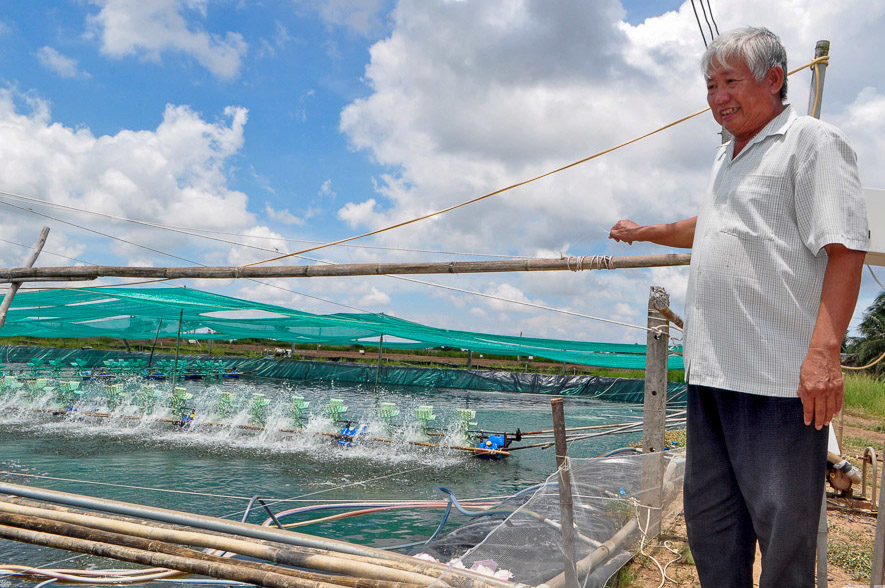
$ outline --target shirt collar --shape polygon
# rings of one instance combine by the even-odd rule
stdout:
[[[769,136],[783,135],[798,117],[791,104],[786,104],[784,110],[774,118],[753,137],[749,141],[737,156],[738,158],[751,149],[752,146],[761,142]],[[733,153],[734,145],[734,137],[729,142],[724,144],[725,149],[724,154],[729,155]],[[730,160],[734,161],[735,157]]]

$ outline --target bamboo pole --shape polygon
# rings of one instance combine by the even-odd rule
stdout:
[[[395,588],[392,584],[404,585],[415,584],[425,585],[436,581],[435,577],[389,568],[384,566],[323,555],[313,554],[237,539],[195,532],[161,528],[148,525],[81,514],[68,511],[58,511],[21,505],[0,501],[0,512],[41,518],[97,530],[149,540],[225,551],[276,563],[337,574],[346,574],[352,578],[341,576],[332,581],[337,584],[359,588]],[[355,578],[374,578],[369,582],[359,582]],[[321,575],[312,578],[319,581]]]
[[[0,524],[34,531],[114,545],[219,564],[227,564],[242,569],[254,570],[254,573],[271,573],[294,577],[305,581],[301,586],[317,588],[332,588],[339,586],[354,588],[413,588],[419,586],[426,586],[438,580],[432,577],[401,573],[402,577],[409,577],[410,582],[377,580],[372,579],[371,570],[367,579],[322,574],[245,560],[226,558],[175,545],[169,542],[153,538],[149,539],[130,534],[103,530],[68,522],[31,515],[0,513]],[[223,575],[224,579],[233,579]]]
[[[346,554],[377,560],[390,560],[409,565],[425,574],[443,577],[449,585],[467,588],[483,588],[490,586],[497,588],[513,588],[511,583],[483,576],[475,572],[448,567],[442,564],[419,560],[409,556],[337,540],[318,537],[306,534],[265,527],[202,515],[111,500],[33,487],[0,482],[0,493],[8,494],[67,505],[183,525],[209,530],[333,552],[342,557]]]
[[[234,547],[238,541],[280,551],[279,562],[288,565],[298,565],[304,555],[310,556],[309,565],[318,570],[339,573],[358,574],[363,564],[422,574],[432,562],[402,556],[402,560],[379,559],[320,549],[287,544],[244,536],[234,536],[216,531],[201,529],[197,531],[190,527],[140,519],[134,523],[130,518],[106,513],[90,512],[54,504],[49,504],[24,498],[10,497],[0,498],[0,504],[5,503],[14,507],[34,508],[41,512],[52,512],[47,518],[54,518],[58,512],[65,516],[86,517],[80,520],[90,521],[89,527],[104,528],[104,521],[118,522],[145,528],[150,530],[171,531],[178,531],[197,535],[194,545],[237,552]],[[431,570],[426,574],[435,578],[442,575],[436,570]],[[348,562],[359,564],[356,568],[348,567]],[[488,586],[477,582],[477,587]]]
[[[155,567],[161,567],[199,575],[254,584],[271,588],[337,588],[336,585],[307,581],[279,573],[255,570],[233,564],[202,560],[177,555],[173,555],[94,541],[63,536],[21,528],[0,525],[0,538],[108,558]]]
[[[190,278],[225,279],[254,278],[282,278],[416,274],[448,274],[546,271],[574,271],[674,266],[690,264],[690,254],[654,254],[622,257],[596,256],[574,256],[558,258],[533,258],[520,260],[429,262],[279,266],[220,267],[140,267],[112,266],[17,268],[0,268],[0,280],[74,277],[92,279],[100,277],[181,279]]]
[[[31,268],[36,261],[47,239],[50,228],[44,226],[37,240],[30,251],[24,263],[24,268]],[[21,286],[21,282],[12,282],[0,304],[0,329],[5,323],[7,314],[13,299]]]
[[[827,588],[828,583],[827,562],[827,508],[826,493],[823,494],[818,527],[817,542],[817,588]],[[826,63],[821,62],[812,67],[812,77],[808,108],[808,115],[820,119]],[[815,48],[815,59],[829,55],[830,42],[825,40],[819,40]],[[839,443],[841,447],[841,429]]]

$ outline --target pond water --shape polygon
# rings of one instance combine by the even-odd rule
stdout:
[[[26,395],[24,389],[0,396],[0,481],[21,484],[240,520],[250,497],[259,496],[275,511],[311,504],[341,501],[444,500],[440,485],[452,489],[460,500],[484,497],[503,497],[543,481],[556,468],[553,448],[517,450],[502,460],[478,459],[466,452],[413,445],[423,437],[414,413],[419,406],[433,406],[435,433],[430,441],[457,444],[457,409],[476,410],[471,430],[515,432],[552,429],[549,396],[452,390],[339,387],[326,383],[295,383],[276,380],[244,379],[212,383],[197,381],[180,383],[193,396],[188,402],[195,409],[193,423],[185,429],[168,422],[175,416],[163,405],[172,388],[168,382],[155,383],[160,399],[152,415],[143,416],[134,399],[144,383],[138,380],[127,381],[113,411],[108,411],[106,387],[100,382],[84,383],[77,410],[60,416],[50,411],[58,408],[57,392]],[[299,531],[380,547],[426,539],[440,523],[441,509],[397,510],[302,527]],[[571,397],[564,402],[567,426],[574,427],[641,420],[643,407]],[[338,430],[324,411],[333,397],[348,407],[344,417],[368,426],[366,436],[392,438],[396,442],[342,445],[323,433]],[[0,564],[46,565],[72,556],[68,553],[0,540]],[[639,433],[597,437],[569,445],[571,456],[591,457],[639,440]],[[288,407],[294,394],[310,403],[301,432],[296,432]],[[393,402],[400,413],[391,429],[378,414],[382,402]],[[254,429],[255,393],[264,395],[263,430]],[[258,524],[268,518],[264,511],[254,510],[247,519]],[[218,417],[219,398],[227,398],[229,416]],[[466,519],[453,514],[445,528],[453,528]],[[111,412],[107,417],[84,416],[89,411]],[[530,438],[512,445],[510,449],[533,442]]]

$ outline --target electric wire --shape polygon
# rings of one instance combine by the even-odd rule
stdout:
[[[709,107],[702,110],[683,117],[647,133],[579,160],[530,178],[440,210],[368,232],[309,248],[285,255],[247,264],[240,267],[249,267],[267,263],[356,240],[405,226],[455,210],[534,182],[572,168],[647,138],[707,112]]]
[[[708,28],[711,35],[711,42],[714,37],[713,30],[707,17],[707,13],[705,8],[704,5],[704,0],[699,0],[699,1],[704,18]]]
[[[186,262],[201,267],[207,267],[201,263],[124,239],[98,231],[36,211],[28,207],[24,207],[0,200],[0,204],[18,209],[83,230],[94,233],[110,239],[120,241],[136,247],[142,248]],[[273,283],[263,282],[253,278],[244,278],[251,282],[277,289],[319,301],[364,313],[370,313],[367,310],[293,290]],[[170,281],[170,279],[158,279],[139,282],[131,282],[118,285],[123,286]],[[82,288],[72,287],[61,287],[57,288],[26,288],[43,290],[52,289],[64,289],[73,290]],[[263,249],[257,246],[243,245],[247,247]]]
[[[866,264],[866,266],[874,280],[881,288],[885,289],[885,284],[882,283],[878,278],[869,264]]]
[[[658,332],[659,328],[654,328],[622,322],[568,310],[555,308],[530,302],[511,299],[475,291],[438,284],[401,276],[389,276],[404,280],[421,284],[430,285],[444,289],[514,304],[563,314],[588,319],[595,320],[616,325],[647,331],[653,331]]]
[[[576,161],[547,172],[535,176],[440,210],[361,234],[341,239],[291,253],[260,261],[247,264],[239,267],[249,267],[274,261],[345,243],[395,229],[441,215],[534,182],[572,168],[640,141],[710,111],[709,107],[685,116],[644,134]],[[821,56],[785,75],[791,75],[806,68],[829,62],[828,56]]]
[[[41,255],[50,255],[77,262],[92,266],[99,265],[94,263],[57,253],[53,252],[43,249],[41,251]],[[13,245],[28,249],[32,246],[0,238],[0,242],[2,242]]]
[[[47,201],[6,191],[0,190],[0,202],[5,197],[36,203],[48,207],[57,208],[77,213],[87,214],[109,219],[155,228],[247,247],[257,248],[241,242],[213,239],[202,233],[241,237],[251,239],[313,244],[323,244],[323,241],[255,235],[163,224],[99,212],[91,210]],[[341,247],[360,249],[368,249],[388,251],[411,252],[461,256],[515,259],[526,259],[522,256],[475,252],[463,252],[419,249],[413,248],[342,244]],[[267,251],[280,251],[269,249],[261,249]]]
[[[455,291],[496,300],[502,302],[532,307],[537,309],[579,317],[642,330],[655,330],[644,326],[625,323],[604,318],[522,301],[515,300],[474,291],[446,286],[436,283],[400,276],[388,276],[387,277],[432,287]],[[370,311],[331,301],[298,292],[273,284],[245,278],[261,285],[273,287],[307,297],[366,313],[370,313]],[[14,205],[0,200],[0,204],[4,204],[55,220],[60,220],[30,208]],[[301,255],[292,254],[300,259],[334,266],[335,262]],[[236,244],[255,249],[266,251],[271,250],[260,246],[236,243],[222,239],[212,238],[213,240]],[[181,260],[200,266],[205,267],[203,264],[179,257],[173,256]],[[84,228],[65,221],[59,221],[80,228]],[[146,283],[154,283],[158,281],[168,281],[164,280],[151,280]],[[76,288],[64,287],[60,289],[78,289]],[[157,250],[148,248],[159,253],[164,253]],[[123,286],[133,285],[131,283],[127,283]],[[140,245],[125,241],[136,246]],[[117,238],[107,235],[111,239]]]
[[[694,0],[691,0],[692,10],[693,8],[694,13],[700,32],[704,46],[708,48],[708,45],[704,31],[700,21],[699,15],[698,15]]]
[[[146,249],[156,253],[174,258],[187,263],[195,263],[185,258],[161,251],[147,246],[134,243],[120,237],[116,237],[109,234],[58,218],[44,213],[38,212],[30,208],[20,206],[0,200],[0,204],[31,213],[66,225],[110,239],[118,241],[140,248]]]
[[[123,484],[76,479],[44,475],[20,473],[21,472],[0,471],[0,474],[5,475],[69,482],[91,485],[96,485],[138,490],[188,495],[202,496],[221,499],[250,500],[250,497],[190,491],[159,488]]]
[[[707,5],[711,21],[712,21],[717,35],[719,34],[718,26],[717,25],[715,20],[713,16],[713,12],[712,7],[710,3],[710,0],[707,0]]]

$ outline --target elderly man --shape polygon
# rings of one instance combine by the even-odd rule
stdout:
[[[856,303],[864,255],[869,243],[865,209],[854,154],[838,129],[810,117],[798,117],[786,99],[786,53],[777,36],[763,28],[745,28],[723,34],[710,45],[702,60],[712,115],[734,138],[719,148],[699,216],[669,224],[643,226],[623,219],[612,228],[610,237],[620,242],[647,241],[667,246],[693,248],[686,307],[685,360],[688,393],[687,458],[684,499],[689,541],[703,587],[751,587],[756,540],[762,553],[761,588],[814,586],[815,537],[824,487],[828,424],[842,406],[843,386],[839,360],[840,346]]]

